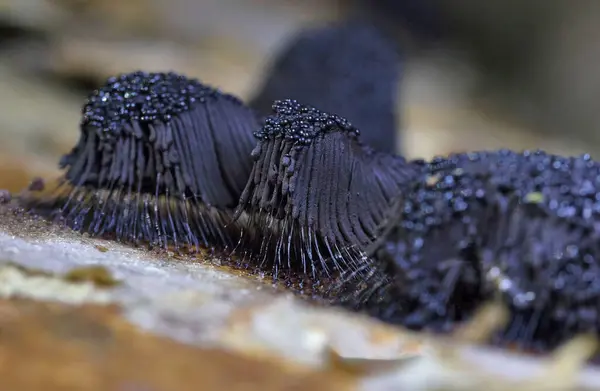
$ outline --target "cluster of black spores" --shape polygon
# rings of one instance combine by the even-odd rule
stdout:
[[[302,104],[295,100],[281,100],[274,103],[272,107],[273,114],[265,118],[262,128],[254,133],[255,137],[260,140],[268,140],[273,138],[280,137],[296,142],[301,145],[308,145],[318,136],[328,132],[341,131],[347,133],[350,137],[355,137],[360,134],[359,130],[352,126],[349,121],[335,114],[331,114],[323,112],[314,107]]]
[[[82,126],[98,129],[102,134],[117,136],[129,128],[124,125],[131,122],[150,123],[159,121],[165,123],[169,122],[174,116],[192,109],[194,105],[208,98],[225,98],[238,101],[235,97],[223,93],[205,85],[199,81],[173,72],[163,73],[151,73],[138,71],[109,78],[102,87],[94,91],[88,98],[82,110]]]

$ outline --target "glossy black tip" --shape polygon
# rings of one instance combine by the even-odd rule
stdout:
[[[347,119],[334,114],[325,113],[312,106],[302,104],[295,100],[276,100],[272,106],[272,114],[264,119],[263,127],[254,133],[255,137],[260,140],[272,140],[278,138],[282,138],[299,146],[308,145],[318,137],[331,132],[343,132],[349,137],[357,139],[360,131],[350,124]]]
[[[192,110],[196,105],[206,100],[227,99],[241,106],[239,99],[203,84],[196,79],[172,72],[151,72],[135,71],[109,78],[104,85],[91,93],[82,109],[82,117],[81,126],[89,130],[93,129],[107,137],[128,136],[136,136],[135,130],[128,126],[132,121],[147,125],[157,122],[168,123],[173,118],[184,112]]]
[[[363,132],[363,142],[381,151],[394,152],[396,148],[396,136],[398,125],[396,110],[398,98],[397,91],[401,73],[401,59],[393,45],[374,27],[368,24],[351,21],[302,31],[278,54],[259,93],[255,96],[250,105],[264,116],[270,115],[272,102],[281,99],[293,99],[309,104],[327,112],[336,114],[347,119]]]

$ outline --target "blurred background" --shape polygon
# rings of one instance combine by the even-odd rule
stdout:
[[[430,157],[456,151],[505,147],[519,150],[537,148],[569,155],[587,152],[600,157],[600,73],[596,72],[600,58],[600,2],[596,0],[383,0],[377,1],[325,0],[0,0],[0,188],[17,191],[26,186],[32,176],[55,176],[59,155],[69,151],[77,139],[80,112],[85,96],[108,76],[133,70],[162,71],[173,70],[196,78],[247,99],[261,82],[274,53],[300,29],[353,15],[371,19],[395,40],[404,57],[397,109],[401,120],[399,152],[411,157]]]

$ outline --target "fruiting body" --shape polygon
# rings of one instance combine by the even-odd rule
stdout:
[[[396,136],[398,125],[396,116],[398,101],[397,92],[401,74],[401,59],[394,46],[373,26],[353,21],[346,21],[329,26],[303,30],[288,43],[277,56],[267,75],[264,83],[250,105],[265,116],[271,115],[271,106],[275,100],[293,99],[347,119],[357,128],[361,129],[362,141],[380,151],[394,152],[396,148]]]
[[[515,343],[523,348],[537,350],[552,348],[579,333],[600,331],[600,181],[600,165],[588,157],[567,158],[536,152],[495,151],[452,155],[445,159],[439,158],[426,165],[426,173],[399,197],[382,231],[383,235],[368,252],[375,260],[378,271],[368,285],[371,289],[353,293],[346,304],[392,322],[418,329],[448,330],[461,321],[468,319],[481,304],[499,296],[512,312],[509,324],[494,340],[499,343]]]
[[[40,211],[44,209],[65,220],[69,226],[95,235],[114,234],[118,239],[137,243],[142,241],[165,246],[169,243],[193,246],[231,245],[235,239],[225,228],[249,174],[251,163],[249,155],[255,142],[252,133],[258,125],[255,115],[236,98],[204,85],[197,80],[173,73],[156,73],[134,72],[109,79],[105,85],[90,95],[82,111],[79,143],[61,161],[61,168],[65,169],[65,184],[49,199],[36,200],[32,206]]]
[[[499,297],[508,307],[512,316],[508,326],[494,337],[497,343],[514,343],[526,349],[547,350],[585,331],[600,334],[600,164],[587,156],[568,158],[537,152],[494,151],[457,154],[427,162],[411,161],[377,150],[363,143],[359,129],[346,118],[291,99],[276,101],[260,128],[253,111],[233,97],[178,74],[136,72],[113,78],[90,96],[84,108],[79,142],[60,162],[65,171],[63,181],[46,196],[21,199],[29,209],[63,220],[69,227],[95,235],[111,235],[122,241],[191,248],[202,246],[234,247],[254,269],[288,274],[290,284],[330,281],[342,275],[342,286],[323,293],[330,302],[367,312],[386,321],[418,329],[449,331],[458,323],[469,319],[482,304]],[[46,190],[38,180],[28,192]]]
[[[244,212],[249,216],[252,226],[262,227],[250,241],[262,245],[257,252],[262,258],[261,262],[273,265],[275,275],[280,269],[289,268],[313,275],[361,267],[361,249],[373,240],[377,226],[384,217],[390,200],[397,195],[402,185],[413,174],[403,158],[377,152],[361,143],[358,130],[344,118],[323,112],[311,106],[304,105],[294,100],[275,101],[273,115],[266,118],[262,129],[255,134],[259,141],[253,153],[255,161],[247,186],[241,196],[238,213]]]

